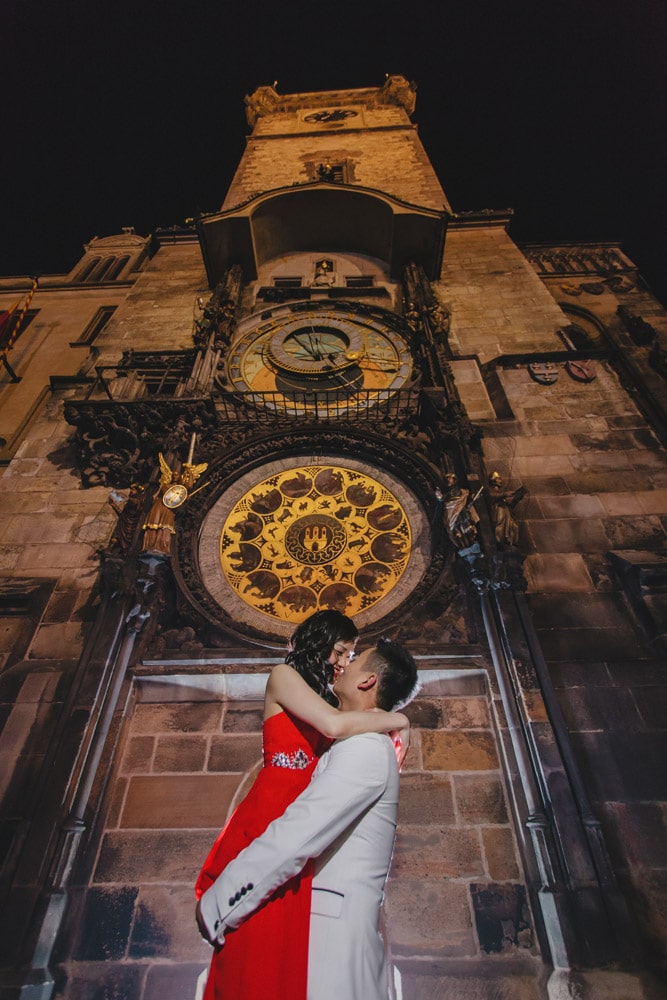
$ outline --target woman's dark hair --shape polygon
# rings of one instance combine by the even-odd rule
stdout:
[[[337,642],[351,642],[358,638],[358,630],[352,620],[337,610],[323,610],[315,613],[299,625],[291,638],[290,649],[285,658],[286,662],[294,668],[317,694],[324,697],[333,678],[333,667],[329,660],[332,650]]]

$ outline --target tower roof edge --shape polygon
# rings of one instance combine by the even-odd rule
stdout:
[[[279,94],[276,89],[277,81],[273,85],[257,87],[253,93],[245,96],[247,120],[250,126],[254,127],[258,119],[267,115],[293,112],[298,109],[324,107],[334,104],[355,104],[370,107],[381,105],[396,105],[404,108],[408,116],[414,112],[416,103],[416,84],[399,75],[387,75],[384,83],[378,87],[354,88],[286,94]]]

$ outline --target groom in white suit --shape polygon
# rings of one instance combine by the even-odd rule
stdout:
[[[363,734],[339,741],[320,759],[309,786],[268,829],[233,860],[201,898],[196,913],[201,932],[213,944],[223,944],[226,931],[236,927],[266,901],[273,892],[303,868],[309,858],[314,858],[309,951],[308,1000],[388,1000],[388,982],[384,947],[378,927],[383,892],[392,853],[396,823],[399,778],[394,746],[384,734]],[[416,664],[408,652],[389,640],[380,640],[375,649],[368,649],[355,658],[335,680],[334,689],[343,710],[396,709],[410,700],[417,688]],[[280,996],[280,984],[275,984],[275,997]]]

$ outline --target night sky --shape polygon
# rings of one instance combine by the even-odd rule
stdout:
[[[258,85],[276,82],[279,93],[381,85],[387,73],[401,73],[418,84],[414,120],[454,210],[513,207],[512,235],[517,241],[620,240],[654,291],[667,302],[667,121],[667,2],[660,0],[410,0],[266,3],[262,0],[191,0],[178,6],[145,0],[113,3],[85,0],[1,0],[3,108],[0,275],[69,271],[87,240],[132,226],[142,235],[220,206],[247,135],[243,97]]]

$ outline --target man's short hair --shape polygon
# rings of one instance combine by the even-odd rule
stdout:
[[[419,689],[416,664],[413,657],[404,647],[387,638],[380,638],[366,668],[378,674],[378,682],[376,690],[376,703],[378,707],[388,711],[400,709],[415,697]]]

